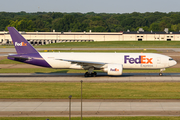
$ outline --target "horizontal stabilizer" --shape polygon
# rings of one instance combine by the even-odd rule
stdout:
[[[14,56],[9,55],[8,58],[9,59],[21,62],[23,62],[27,60],[29,60],[29,58],[22,57]]]

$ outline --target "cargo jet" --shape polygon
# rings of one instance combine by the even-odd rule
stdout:
[[[151,53],[61,53],[63,52],[55,53],[51,53],[39,52],[32,46],[28,42],[14,27],[8,27],[9,32],[13,41],[13,43],[17,52],[17,54],[8,56],[8,59],[22,62],[35,65],[49,68],[62,69],[72,69],[87,70],[89,71],[84,74],[85,77],[92,77],[97,75],[97,73],[92,71],[97,70],[101,70],[105,72],[109,75],[113,75],[117,76],[118,75],[122,75],[123,69],[149,69],[147,70],[154,69],[160,69],[160,71],[159,76],[163,75],[162,73],[165,69],[173,66],[177,64],[177,62],[171,58],[171,57],[159,54]]]

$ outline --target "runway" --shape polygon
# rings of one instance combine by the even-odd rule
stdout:
[[[180,73],[164,73],[164,76],[159,76],[158,73],[123,73],[123,75],[121,76],[109,76],[105,73],[98,73],[98,76],[96,77],[83,77],[84,73],[45,73],[32,73],[22,74],[24,73],[18,74],[13,73],[9,74],[2,74],[1,72],[0,77],[0,82],[78,82],[82,80],[85,82],[180,82]]]
[[[146,115],[153,116],[180,116],[180,102],[163,102],[159,101],[161,102],[83,102],[83,116],[130,116],[128,115],[137,116],[142,116]],[[2,117],[6,117],[6,116],[10,117],[15,116],[68,116],[69,112],[69,102],[30,102],[32,101],[26,102],[15,102],[11,101],[13,102],[0,102],[0,116]],[[80,116],[81,107],[81,103],[79,102],[73,102],[73,98],[71,104],[72,117],[73,116]]]

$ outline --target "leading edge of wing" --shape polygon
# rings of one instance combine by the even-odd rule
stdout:
[[[73,60],[61,59],[57,59],[55,60],[60,60],[70,62],[73,64],[86,65],[105,65],[106,63],[99,62],[85,61]]]

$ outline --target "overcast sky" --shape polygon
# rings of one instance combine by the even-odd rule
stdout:
[[[142,12],[140,13],[149,12],[153,12],[157,11],[162,12],[179,12],[180,10],[180,0],[1,0],[0,5],[0,12],[4,11],[7,12],[18,12],[22,11],[29,12],[35,12],[39,11],[42,12],[68,12],[66,13],[74,12],[78,12],[85,13],[89,12],[102,13],[123,13]]]

